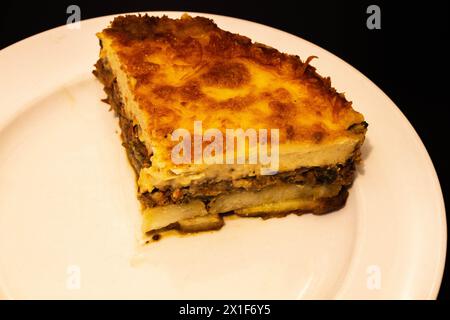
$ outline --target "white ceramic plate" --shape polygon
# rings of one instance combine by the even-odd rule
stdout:
[[[167,238],[143,249],[136,242],[136,230],[139,223],[139,207],[135,194],[134,174],[127,160],[119,138],[117,120],[100,99],[105,96],[100,85],[91,74],[99,49],[95,33],[104,28],[113,17],[104,17],[83,21],[80,29],[70,29],[64,26],[36,35],[0,51],[0,235],[0,295],[6,298],[237,298],[287,298],[436,298],[441,281],[446,251],[446,221],[442,195],[436,174],[427,152],[415,131],[392,101],[369,80],[351,66],[323,49],[290,34],[262,25],[228,17],[200,14],[213,18],[221,28],[242,34],[283,51],[305,57],[315,55],[320,58],[313,63],[321,74],[331,76],[334,86],[354,102],[355,108],[363,113],[370,125],[363,153],[365,162],[350,193],[347,205],[338,212],[324,216],[303,215],[271,220],[243,219],[229,221],[221,231],[180,238]],[[169,17],[179,17],[181,13],[168,12]]]

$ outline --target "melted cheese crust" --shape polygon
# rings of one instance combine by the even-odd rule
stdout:
[[[195,180],[212,179],[229,179],[258,174],[259,165],[175,165],[171,159],[171,150],[178,142],[171,141],[170,135],[175,129],[184,128],[193,133],[194,120],[202,120],[204,129],[216,128],[225,133],[226,128],[279,129],[280,135],[280,171],[288,171],[304,166],[322,166],[345,162],[364,140],[364,134],[356,134],[346,129],[352,125],[364,121],[363,116],[354,110],[349,102],[331,86],[330,79],[319,76],[308,62],[302,62],[299,57],[281,53],[274,49],[260,44],[254,43],[248,38],[219,29],[212,20],[184,15],[179,19],[153,17],[145,16],[119,16],[98,36],[102,44],[101,56],[107,59],[117,80],[128,117],[141,127],[140,138],[152,153],[152,166],[141,170],[139,184],[141,192],[150,191],[155,187],[174,186],[185,186]]]

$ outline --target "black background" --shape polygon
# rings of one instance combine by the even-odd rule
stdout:
[[[413,125],[423,141],[435,165],[443,191],[446,203],[449,203],[449,160],[447,156],[449,121],[449,82],[447,77],[449,70],[449,52],[444,43],[449,39],[449,1],[270,1],[186,1],[153,0],[141,1],[73,1],[38,2],[9,1],[0,3],[0,49],[29,36],[66,23],[67,17],[66,10],[68,5],[75,4],[80,5],[82,19],[124,12],[161,10],[192,11],[221,14],[259,22],[286,31],[317,44],[348,62],[367,76],[385,92],[399,107]],[[369,30],[366,26],[366,8],[372,4],[377,4],[381,9],[382,30]],[[448,263],[438,298],[450,299],[450,274]],[[387,161],[395,160],[386,155]]]

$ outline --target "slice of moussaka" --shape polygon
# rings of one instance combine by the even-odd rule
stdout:
[[[360,159],[360,149],[365,137],[367,125],[362,114],[356,112],[344,96],[331,87],[330,79],[321,77],[309,63],[312,57],[302,61],[299,57],[282,53],[271,47],[253,42],[247,37],[222,30],[210,19],[185,14],[178,19],[140,15],[117,16],[109,26],[97,35],[100,40],[100,55],[94,74],[103,83],[108,102],[118,116],[123,142],[131,164],[137,175],[138,197],[142,205],[142,231],[157,240],[162,233],[173,229],[187,233],[223,228],[224,217],[231,214],[243,217],[281,217],[291,213],[299,214],[308,213],[321,214],[337,210],[345,205],[349,188],[355,178],[355,167]]]

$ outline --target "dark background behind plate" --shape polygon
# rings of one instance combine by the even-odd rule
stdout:
[[[423,141],[435,165],[443,191],[446,203],[449,203],[450,173],[447,153],[450,124],[449,97],[450,90],[448,77],[450,52],[443,45],[450,39],[449,30],[450,11],[448,1],[275,1],[191,1],[148,0],[144,1],[62,1],[53,3],[40,1],[3,1],[0,5],[0,49],[32,35],[66,23],[68,16],[66,10],[69,4],[77,4],[81,9],[81,18],[86,19],[109,14],[138,11],[193,11],[226,15],[262,23],[291,33],[316,44],[348,62],[368,77],[384,91],[397,105],[413,125]],[[369,30],[366,26],[366,8],[372,4],[377,4],[381,9],[381,30]],[[439,298],[450,299],[450,272],[448,262],[440,292]],[[396,161],[387,155],[385,161]],[[73,48],[78,51],[84,48]]]

